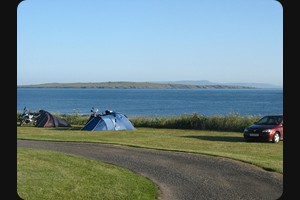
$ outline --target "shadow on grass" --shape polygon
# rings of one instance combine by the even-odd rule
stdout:
[[[71,127],[55,127],[56,130],[80,130],[84,127],[80,126],[75,126]]]
[[[36,127],[35,125],[31,124],[25,124],[21,127],[31,127],[40,128],[44,128],[58,130],[80,130],[85,126],[76,125],[69,127]],[[18,123],[17,126],[20,126]]]
[[[246,142],[243,137],[227,136],[181,136],[179,137],[191,138],[203,140],[214,141],[231,142]],[[261,140],[257,139],[258,140],[250,140],[246,143],[270,143],[270,142],[265,140]]]
[[[57,130],[59,131],[74,130],[81,130],[82,128],[82,126],[76,126],[72,127],[37,127],[35,128],[45,129],[43,128]]]
[[[182,136],[180,137],[191,138],[203,140],[214,141],[233,142],[245,142],[244,138],[242,137],[226,136]]]

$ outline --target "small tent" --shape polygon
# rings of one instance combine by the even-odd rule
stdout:
[[[39,114],[36,119],[36,122],[35,126],[38,127],[69,127],[71,126],[65,119],[57,117],[48,112],[44,110],[39,110]]]
[[[106,111],[105,114],[97,114],[91,115],[88,121],[84,127],[80,130],[89,131],[107,131],[116,130],[114,131],[121,130],[132,130],[136,129],[134,127],[127,117],[127,116],[121,113],[110,111]]]

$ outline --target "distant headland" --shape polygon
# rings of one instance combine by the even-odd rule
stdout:
[[[168,83],[146,82],[131,82],[122,81],[118,82],[86,82],[64,83],[48,83],[40,84],[20,85],[16,86],[19,88],[89,88],[110,89],[255,89],[256,87],[249,86],[235,85],[216,84],[206,85],[186,84]]]

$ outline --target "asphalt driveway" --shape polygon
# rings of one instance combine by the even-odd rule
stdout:
[[[88,143],[64,142],[31,141],[29,140],[17,140],[17,147],[50,150],[82,156],[99,161],[120,166],[136,172],[153,181],[159,188],[159,199],[164,200],[237,200],[276,200],[283,194],[283,178],[282,174],[266,171],[254,166],[240,162],[218,157],[208,156],[197,154],[155,150],[122,146],[104,144]]]

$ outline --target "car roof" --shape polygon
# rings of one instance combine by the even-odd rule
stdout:
[[[275,115],[266,115],[261,118],[270,117],[282,117],[283,119],[283,115],[277,114]]]
[[[283,117],[283,115],[281,114],[276,114],[272,115],[266,115],[263,117]]]

